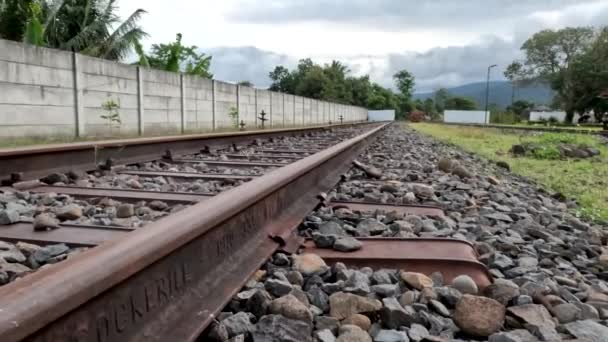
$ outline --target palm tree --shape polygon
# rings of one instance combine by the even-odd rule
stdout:
[[[134,42],[134,48],[137,55],[139,59],[135,64],[138,65],[148,68],[150,67],[150,64],[147,56],[144,51],[143,47],[139,41]]]
[[[137,49],[138,42],[147,35],[137,23],[146,12],[142,8],[135,11],[122,23],[116,12],[116,0],[40,0],[40,3],[34,2],[26,26],[24,37],[24,42],[72,51],[106,59],[117,60],[127,57],[132,48]],[[41,23],[44,16],[44,24]]]
[[[87,5],[84,19],[79,32],[65,43],[62,48],[71,50],[80,51],[85,54],[112,60],[119,60],[125,58],[136,44],[147,35],[137,23],[146,12],[142,9],[135,10],[124,22],[120,22],[120,18],[115,13],[117,8],[115,4],[116,0],[109,0],[101,13],[95,18],[93,8],[89,5],[93,0],[85,0]],[[109,30],[114,27],[117,27],[112,31]]]

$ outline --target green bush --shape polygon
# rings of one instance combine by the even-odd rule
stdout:
[[[554,160],[560,159],[563,157],[560,152],[560,146],[571,146],[584,147],[597,145],[597,141],[595,137],[587,135],[583,135],[567,133],[545,132],[546,133],[539,134],[529,137],[523,139],[522,144],[526,146],[527,151],[526,155],[535,159]]]
[[[560,159],[561,157],[560,151],[557,146],[553,145],[538,145],[532,149],[530,153],[533,158],[538,159],[553,160]]]
[[[549,124],[554,125],[558,123],[559,123],[559,121],[556,117],[552,116],[550,118],[549,116],[548,122]]]
[[[515,124],[519,122],[519,116],[516,114],[512,112],[492,112],[490,116],[490,121],[491,123],[500,124]]]

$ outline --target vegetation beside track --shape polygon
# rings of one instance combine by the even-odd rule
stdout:
[[[542,133],[538,134],[505,132],[499,129],[444,125],[421,123],[409,125],[420,132],[431,136],[441,141],[456,145],[467,151],[472,152],[494,161],[505,161],[510,165],[513,172],[534,180],[552,190],[561,193],[567,197],[576,199],[580,206],[574,214],[595,220],[608,220],[608,145],[602,142],[601,137],[566,133]],[[536,156],[515,157],[508,152],[513,144],[532,143],[551,148],[556,144],[561,142],[586,145],[600,150],[601,156],[588,159],[540,159]]]
[[[522,128],[520,127],[529,128],[538,128],[542,129],[551,128],[563,129],[572,130],[582,130],[597,131],[601,131],[602,127],[598,125],[583,125],[579,126],[569,125],[548,125],[534,124],[519,123],[515,124],[492,124],[507,127]]]

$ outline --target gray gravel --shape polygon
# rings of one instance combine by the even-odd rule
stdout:
[[[496,281],[481,293],[469,277],[462,276],[445,285],[440,274],[428,276],[403,270],[348,269],[344,264],[327,265],[315,255],[275,255],[238,294],[211,329],[223,330],[226,318],[245,312],[250,320],[242,323],[253,330],[238,336],[254,341],[491,341],[495,342],[562,341],[608,341],[608,254],[606,225],[582,221],[571,214],[577,203],[546,191],[526,179],[510,174],[506,169],[406,129],[393,127],[357,159],[364,167],[353,168],[329,195],[330,199],[398,203],[437,204],[446,209],[446,218],[438,218],[410,215],[404,217],[390,213],[358,213],[343,209],[322,208],[310,214],[298,229],[301,235],[312,238],[320,248],[343,248],[343,242],[358,236],[410,237],[448,237],[470,240]],[[218,338],[207,337],[212,341],[226,341],[237,336],[229,335]],[[380,176],[369,172],[370,168],[382,171]]]

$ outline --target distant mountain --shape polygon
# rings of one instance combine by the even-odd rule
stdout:
[[[515,90],[515,100],[526,100],[532,102],[537,105],[549,105],[553,97],[553,92],[547,85],[535,84],[517,88]],[[477,82],[450,88],[446,88],[451,95],[458,96],[463,96],[473,98],[478,104],[481,110],[485,105],[486,82]],[[512,94],[513,90],[510,81],[490,81],[489,104],[494,103],[503,108],[511,104]],[[415,93],[413,96],[414,99],[425,99],[434,97],[434,92],[428,93]]]

